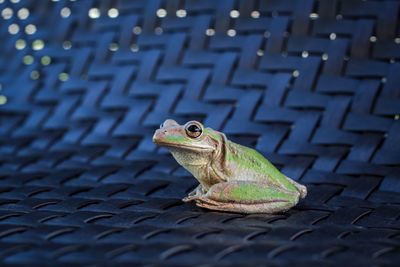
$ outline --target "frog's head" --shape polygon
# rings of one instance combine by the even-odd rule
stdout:
[[[158,145],[163,146],[169,149],[177,161],[182,165],[187,165],[202,164],[210,160],[213,153],[217,150],[219,141],[221,137],[220,133],[210,128],[205,128],[199,121],[190,121],[183,125],[180,125],[175,121],[171,119],[167,119],[155,132],[153,138],[153,142]]]
[[[200,122],[196,121],[190,121],[183,125],[180,125],[175,121],[171,119],[167,119],[164,123],[160,125],[160,128],[155,131],[153,138],[153,142],[159,145],[164,146],[168,148],[176,148],[187,151],[192,151],[196,152],[207,151],[211,152],[216,149],[215,138],[210,135],[213,135],[215,131],[209,128],[204,128]]]

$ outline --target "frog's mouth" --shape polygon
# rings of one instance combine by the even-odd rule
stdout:
[[[175,148],[179,148],[194,151],[212,151],[216,148],[211,147],[197,146],[193,145],[178,144],[165,142],[154,139],[153,138],[153,142],[158,145],[163,146],[169,148],[167,147]]]

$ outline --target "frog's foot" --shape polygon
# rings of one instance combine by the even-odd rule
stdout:
[[[297,204],[300,194],[295,191],[285,191],[279,188],[272,188],[271,186],[261,182],[241,181],[231,181],[217,184],[211,187],[207,193],[202,195],[192,197],[190,200],[195,200],[197,206],[213,210],[234,212],[243,213],[273,213],[285,211]]]
[[[187,197],[183,198],[182,201],[187,202],[191,201],[204,194],[203,189],[201,184],[199,184],[194,190],[189,193]]]

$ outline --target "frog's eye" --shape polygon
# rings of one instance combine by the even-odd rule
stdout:
[[[162,122],[160,125],[160,129],[163,128],[164,124]]]
[[[188,136],[192,138],[196,138],[200,136],[201,135],[203,131],[202,126],[200,123],[196,122],[189,122],[188,124],[187,122],[185,129]]]

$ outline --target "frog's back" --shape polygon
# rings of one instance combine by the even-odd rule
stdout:
[[[232,172],[232,176],[237,180],[255,180],[260,181],[264,180],[268,183],[287,189],[291,189],[296,190],[296,187],[287,179],[285,175],[280,172],[273,164],[268,161],[265,157],[255,150],[235,143],[231,141],[228,141],[227,144],[226,158],[227,162],[227,166]]]

